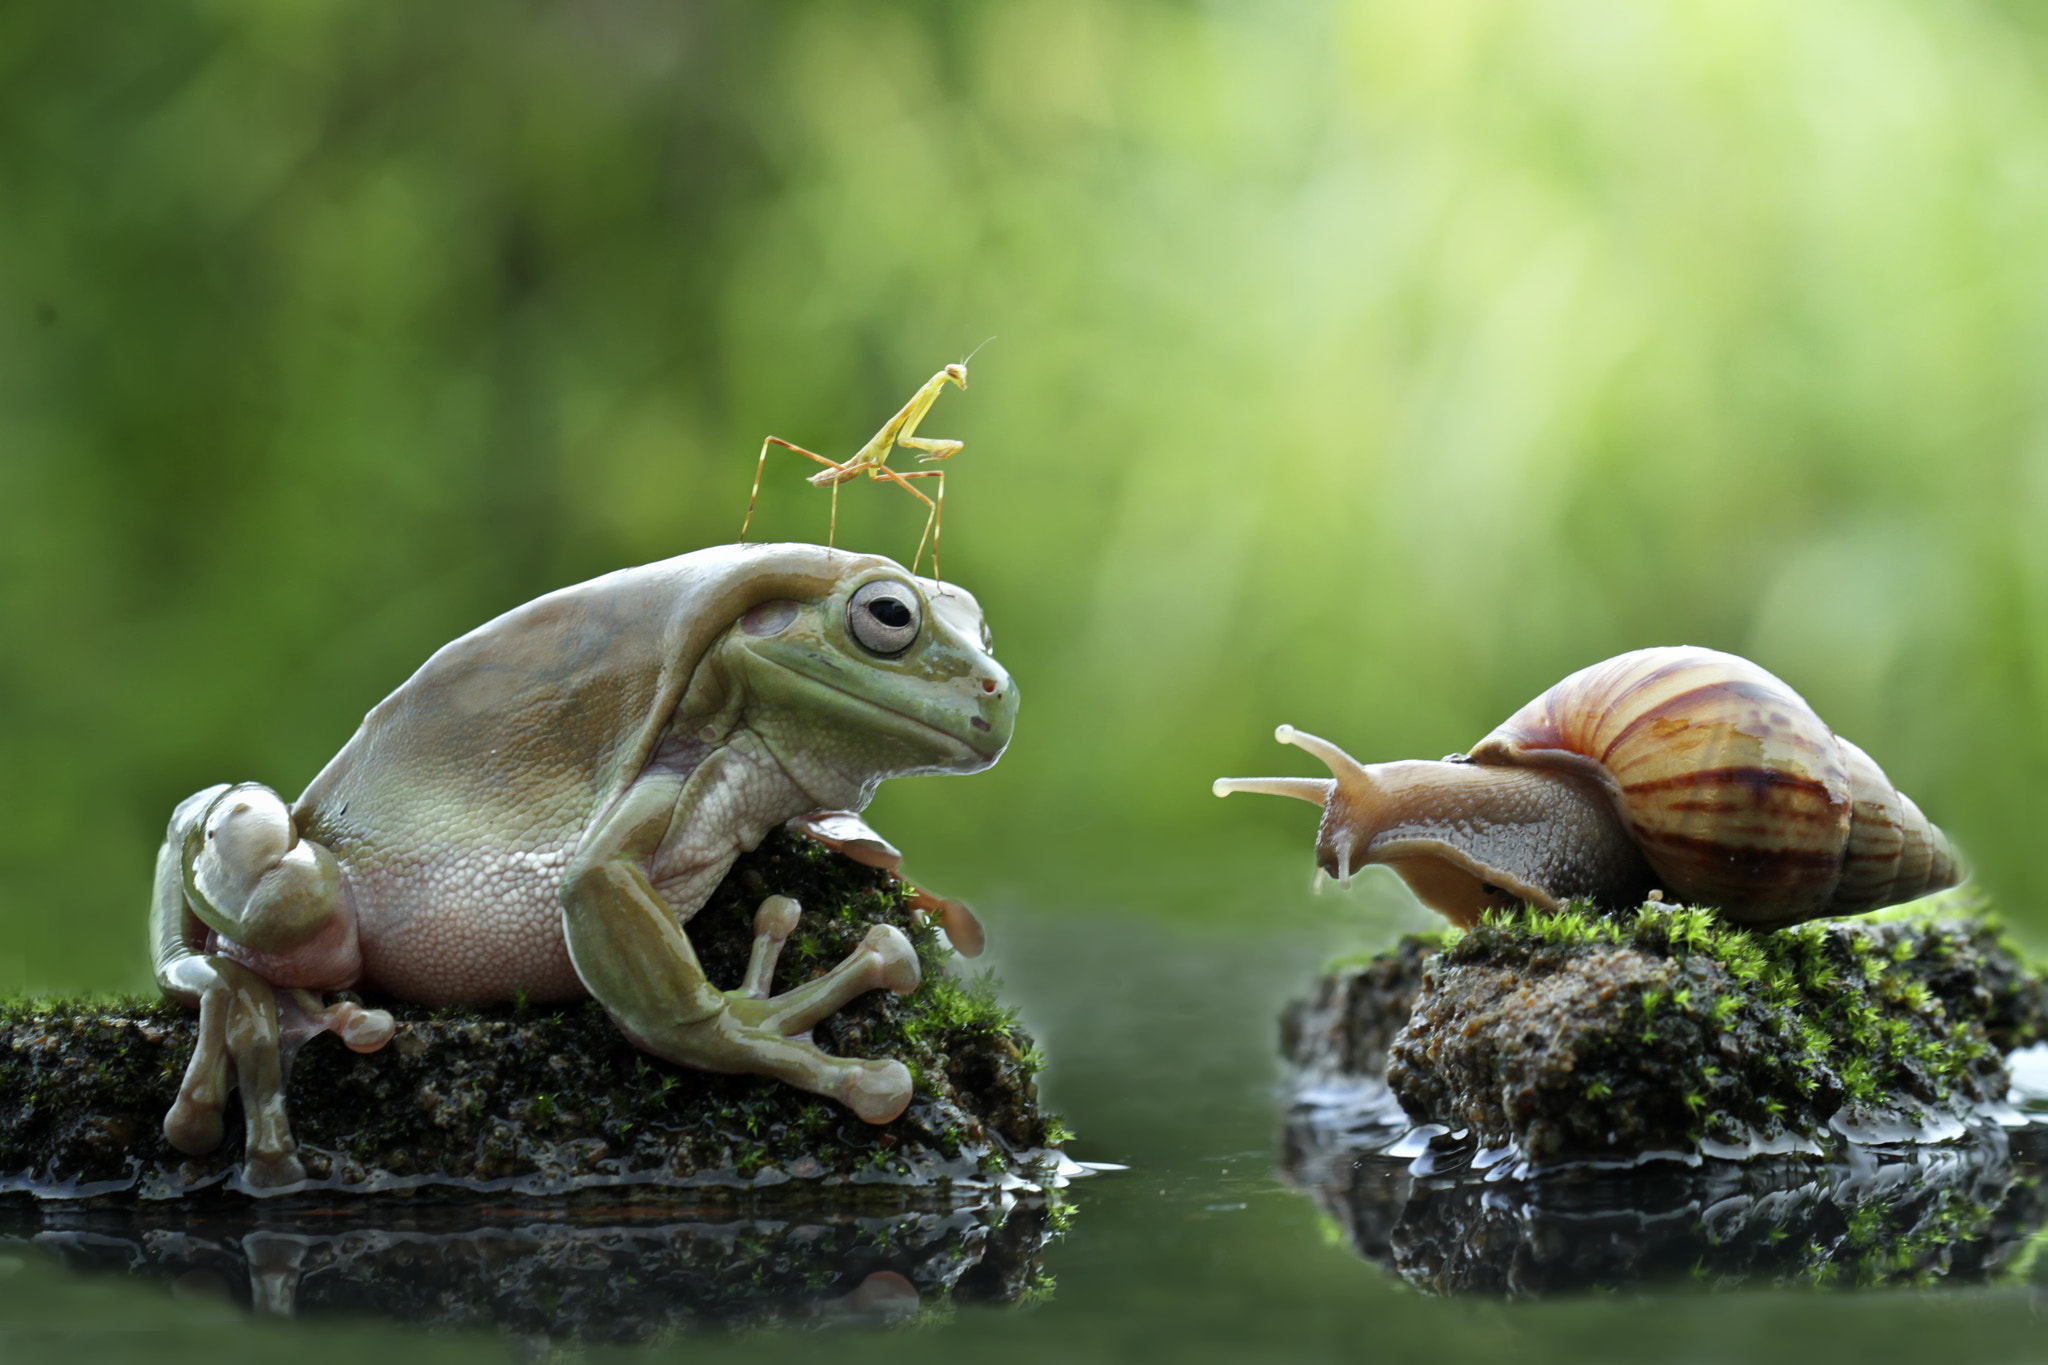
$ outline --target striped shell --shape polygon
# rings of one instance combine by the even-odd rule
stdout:
[[[1905,901],[1958,883],[1963,871],[1946,838],[1858,747],[1838,738],[1789,686],[1748,660],[1703,648],[1671,647],[1637,650],[1575,672],[1516,713],[1470,752],[1469,762],[1566,769],[1599,780],[1671,899],[1717,906],[1738,922],[1772,928],[1820,916],[1851,914]]]

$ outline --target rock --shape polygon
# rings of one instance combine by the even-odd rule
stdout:
[[[962,982],[949,973],[938,930],[913,918],[902,883],[780,830],[739,862],[687,928],[712,982],[736,987],[745,970],[758,900],[776,891],[799,898],[805,915],[781,958],[778,991],[820,973],[850,952],[874,922],[895,923],[918,948],[925,984],[906,998],[874,991],[817,1026],[815,1040],[830,1052],[902,1059],[916,1078],[915,1100],[898,1121],[871,1127],[835,1103],[762,1077],[715,1075],[671,1065],[632,1048],[593,1001],[560,1006],[439,1009],[375,1000],[401,1020],[398,1036],[379,1053],[355,1055],[331,1035],[318,1035],[295,1058],[289,1084],[291,1118],[313,1191],[554,1195],[601,1190],[606,1201],[669,1197],[678,1186],[727,1200],[832,1189],[835,1203],[857,1195],[900,1206],[907,1190],[933,1193],[1057,1177],[1059,1135],[1036,1103],[1037,1052],[987,980]],[[160,1128],[192,1049],[195,1014],[159,1000],[15,1002],[0,1008],[0,1195],[107,1202],[242,1199],[240,1106],[231,1105],[221,1149],[191,1158],[169,1147]]]
[[[1952,1139],[2007,1097],[2005,1053],[2048,1033],[2048,991],[1988,918],[1909,914],[1809,924],[1764,935],[1722,925],[1708,911],[1652,904],[1635,914],[1609,918],[1579,908],[1496,917],[1459,939],[1414,939],[1366,963],[1336,970],[1282,1022],[1285,1047],[1303,1089],[1382,1080],[1409,1122],[1463,1134],[1476,1151],[1513,1156],[1525,1171],[1589,1163],[1629,1163],[1651,1153],[1686,1158],[1832,1150],[1843,1138],[1879,1141]]]

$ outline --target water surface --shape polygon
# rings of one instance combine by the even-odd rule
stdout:
[[[179,1243],[196,1273],[172,1284],[136,1272],[137,1251],[76,1228],[64,1245],[17,1243],[0,1259],[0,1359],[535,1359],[561,1352],[636,1359],[1805,1359],[1848,1351],[1885,1359],[2032,1356],[2048,1346],[2041,1299],[2029,1272],[2038,1184],[2025,1141],[1996,1162],[1924,1178],[1878,1160],[1845,1203],[1809,1174],[1703,1199],[1669,1179],[1641,1184],[1633,1213],[1604,1203],[1589,1220],[1586,1191],[1430,1186],[1394,1170],[1349,1164],[1321,1153],[1338,1182],[1301,1190],[1301,1134],[1285,1130],[1275,1052],[1275,1016],[1332,945],[1327,924],[1283,919],[1260,935],[1173,926],[1109,911],[1042,918],[996,908],[993,959],[1054,1062],[1046,1098],[1082,1133],[1073,1154],[1130,1170],[1080,1182],[1065,1193],[1071,1226],[1043,1247],[1041,1215],[1027,1204],[997,1216],[883,1219],[864,1231],[799,1220],[773,1234],[641,1217],[535,1252],[545,1236],[520,1226],[466,1233],[415,1229],[412,1304],[446,1264],[516,1263],[523,1253],[560,1271],[492,1290],[504,1298],[497,1318],[475,1312],[469,1329],[402,1326],[369,1295],[303,1292],[366,1239],[298,1231]],[[1861,1229],[1880,1238],[1951,1231],[1950,1244],[1925,1243],[1924,1288],[1825,1292],[1777,1250],[1792,1238],[1840,1237],[1861,1208],[1896,1209]],[[766,1262],[805,1267],[790,1246],[852,1246],[809,1302],[793,1294],[759,1313],[692,1267],[765,1247]],[[644,1284],[633,1311],[669,1319],[635,1335],[549,1330],[535,1295],[619,1293],[621,1276]],[[1440,1276],[1435,1288],[1486,1293],[1419,1293],[1390,1249],[1433,1236],[1457,1265],[1484,1265],[1488,1245],[1508,1245],[1508,1265],[1592,1263],[1594,1275]],[[1697,1274],[1680,1255],[1641,1249],[1658,1228],[1737,1249]],[[293,1319],[256,1317],[267,1284],[272,1309],[294,1308]],[[681,1311],[690,1294],[740,1311]],[[1576,1245],[1589,1253],[1544,1260],[1543,1249]],[[952,1273],[953,1293],[916,1292]],[[1993,1211],[1984,1226],[1964,1226],[1968,1209]],[[302,1288],[291,1304],[274,1296],[291,1281]]]

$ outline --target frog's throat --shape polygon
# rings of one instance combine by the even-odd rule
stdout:
[[[754,758],[729,740],[719,751],[727,760],[738,764],[751,791],[765,791],[777,780],[816,809],[843,809],[857,813],[867,807],[885,774],[876,774],[812,758],[796,761],[784,754],[768,731],[742,722],[741,728],[758,748],[759,758]],[[782,819],[766,823],[758,837],[762,837]],[[772,775],[760,761],[772,765]]]

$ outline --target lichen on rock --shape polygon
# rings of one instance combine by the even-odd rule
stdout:
[[[1666,1154],[1684,1157],[1827,1151],[1842,1139],[1931,1140],[1953,1135],[2007,1097],[2006,1052],[2048,1034],[2048,991],[1987,914],[1957,914],[1952,899],[1929,908],[1759,933],[1722,924],[1708,910],[1652,904],[1618,918],[1582,907],[1494,914],[1461,939],[1410,939],[1389,954],[1333,971],[1282,1025],[1286,1051],[1305,1083],[1381,1076],[1410,1121],[1468,1134],[1479,1149],[1511,1152],[1529,1169]]]
[[[836,1054],[901,1059],[913,1072],[916,1097],[901,1119],[872,1127],[832,1102],[763,1077],[716,1075],[675,1066],[634,1049],[594,1002],[454,1010],[377,1001],[401,1021],[397,1038],[378,1054],[354,1055],[328,1034],[315,1037],[295,1058],[288,1091],[310,1190],[368,1193],[406,1190],[552,1195],[602,1188],[610,1200],[680,1188],[738,1199],[835,1187],[835,1200],[866,1190],[883,1203],[902,1192],[1042,1179],[1058,1165],[1057,1130],[1035,1101],[1040,1057],[989,981],[955,977],[938,930],[914,916],[902,883],[780,829],[739,861],[687,928],[711,981],[735,987],[746,970],[755,906],[769,893],[796,896],[805,912],[781,959],[779,990],[821,973],[853,950],[873,923],[895,924],[917,948],[925,981],[907,997],[873,991],[817,1025],[816,1042]],[[227,1141],[211,1155],[188,1158],[165,1143],[160,1126],[192,1048],[194,1014],[159,1000],[18,1001],[0,1007],[0,1193],[112,1201],[239,1197],[240,1105],[230,1104]]]

